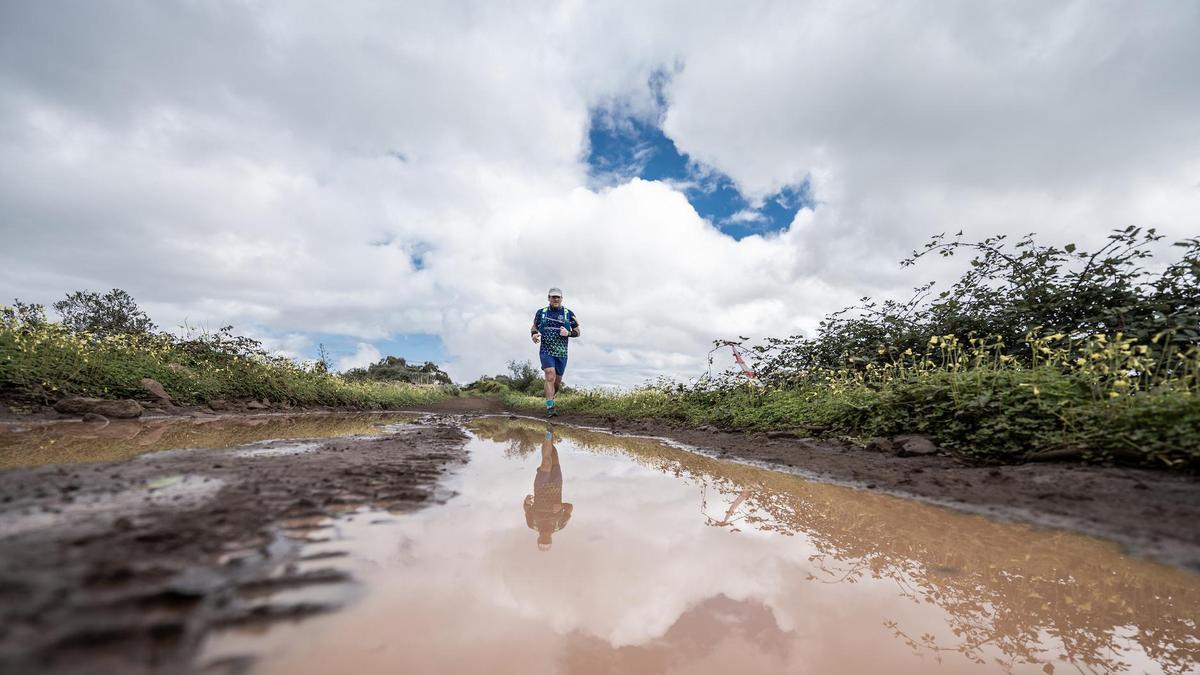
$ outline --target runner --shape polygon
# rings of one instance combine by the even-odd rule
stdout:
[[[546,403],[546,413],[549,418],[555,416],[554,399],[555,395],[562,385],[562,378],[566,367],[569,337],[580,337],[579,322],[573,312],[562,305],[562,291],[558,288],[551,288],[548,292],[549,305],[535,312],[531,333],[532,342],[540,344],[539,355],[545,378],[544,388]]]

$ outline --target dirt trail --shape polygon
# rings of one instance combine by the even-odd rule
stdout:
[[[366,505],[395,512],[409,511],[437,498],[436,480],[449,467],[464,460],[465,436],[457,426],[435,416],[385,437],[263,443],[246,450],[177,450],[145,455],[128,461],[16,469],[0,472],[0,673],[59,672],[104,673],[181,672],[205,632],[216,626],[291,619],[333,608],[330,604],[261,602],[262,590],[349,582],[333,570],[296,571],[298,542],[320,536],[312,522]]]
[[[448,496],[437,493],[439,476],[465,459],[463,417],[505,412],[497,400],[455,399],[425,409],[428,416],[385,437],[278,441],[233,450],[168,450],[121,461],[0,470],[0,672],[112,673],[181,672],[203,637],[212,627],[287,620],[335,608],[336,602],[264,600],[264,591],[354,583],[317,560],[300,560],[299,543],[321,538],[321,519],[367,506],[401,513]],[[1132,552],[1200,571],[1200,482],[1194,477],[1119,468],[1057,465],[972,468],[942,456],[902,458],[812,439],[685,429],[666,424],[565,415],[557,421],[603,428],[617,433],[660,436],[693,446],[705,454],[762,463],[820,478],[1010,518],[1061,526],[1117,540]],[[236,672],[246,664],[230,663],[220,672]]]

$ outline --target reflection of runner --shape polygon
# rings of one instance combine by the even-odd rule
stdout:
[[[580,336],[579,322],[573,312],[562,305],[562,291],[556,287],[548,290],[548,306],[536,311],[531,329],[531,338],[534,343],[540,345],[539,354],[540,364],[545,376],[544,390],[548,417],[555,416],[554,397],[562,385],[562,378],[566,368],[569,338]]]
[[[540,550],[545,551],[551,547],[553,533],[565,527],[570,519],[574,505],[562,502],[562,474],[557,451],[553,443],[553,430],[548,430],[542,444],[542,460],[535,475],[533,493],[526,496],[523,504],[527,526],[538,532],[537,544]]]

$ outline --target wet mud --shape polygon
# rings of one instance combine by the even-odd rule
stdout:
[[[47,448],[64,448],[63,461],[86,462],[0,470],[0,673],[110,673],[185,672],[200,639],[214,627],[290,621],[336,608],[340,602],[267,598],[262,591],[349,584],[344,574],[320,568],[299,574],[300,544],[322,539],[321,518],[367,507],[385,513],[404,513],[446,496],[436,492],[439,476],[464,461],[462,430],[435,415],[413,425],[413,416],[323,415],[318,418],[278,416],[218,420],[199,425],[189,419],[123,424],[115,437],[89,433],[82,423],[4,434],[2,458],[13,464],[14,438],[40,462],[54,456]],[[304,438],[253,443],[254,439]]]

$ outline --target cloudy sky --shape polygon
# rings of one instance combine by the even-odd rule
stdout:
[[[1157,227],[1171,238],[1200,235],[1200,4],[1192,2],[562,2],[86,2],[0,3],[0,298],[51,303],[69,290],[124,288],[164,327],[233,325],[285,354],[311,359],[322,342],[341,366],[361,365],[384,354],[440,361],[459,382],[503,370],[506,360],[537,357],[526,330],[549,285],[562,287],[585,332],[573,345],[569,384],[630,385],[658,376],[696,376],[715,337],[786,335],[812,329],[822,315],[866,295],[899,294],[952,268],[900,268],[897,261],[935,232],[965,230],[969,236],[1037,231],[1048,241],[1086,245],[1127,224]]]

